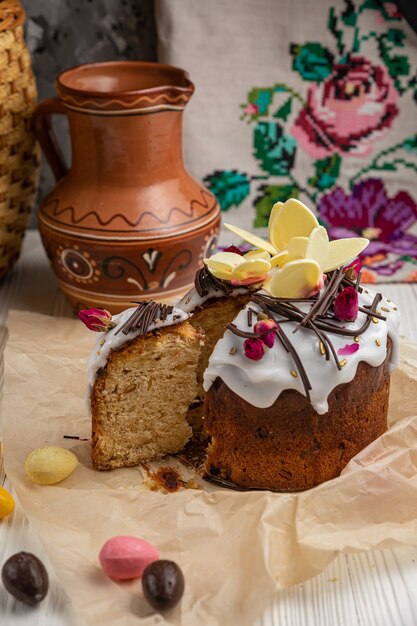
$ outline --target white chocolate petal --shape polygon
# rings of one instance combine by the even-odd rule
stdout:
[[[280,252],[269,259],[272,268],[277,267],[282,267],[285,263],[287,259],[288,255],[288,250],[283,250],[285,251]]]
[[[317,226],[312,232],[310,236],[306,252],[306,258],[312,259],[318,262],[318,263],[322,269],[326,266],[329,250],[329,240],[327,232],[323,226]]]
[[[304,236],[308,238],[313,229],[320,225],[313,213],[302,203],[295,199],[289,199],[281,206],[276,211],[270,234],[270,240],[272,245],[279,250],[285,249],[288,241],[294,237]]]
[[[218,252],[208,258],[203,260],[206,265],[213,261],[217,263],[219,262],[224,264],[228,266],[234,267],[238,265],[242,262],[243,258],[242,256],[236,253],[230,252]]]
[[[243,258],[247,260],[256,259],[261,259],[266,260],[268,261],[271,257],[271,256],[267,251],[263,250],[255,249],[256,250],[251,250],[245,254],[244,253]]]
[[[211,274],[217,278],[218,278],[222,280],[230,281],[232,276],[232,270],[224,271],[212,268],[208,268]]]
[[[318,285],[322,274],[319,264],[315,261],[307,259],[303,259],[290,262],[281,269],[274,272],[267,286],[263,284],[274,297],[286,297],[291,298],[304,297]]]
[[[286,260],[286,263],[294,260],[301,259],[306,257],[306,252],[309,241],[309,237],[298,236],[296,237],[292,237],[288,242],[287,246],[288,256]]]
[[[268,229],[268,237],[271,242],[271,234],[275,220],[277,216],[279,208],[283,205],[283,202],[278,202],[273,205],[269,218]]]
[[[325,273],[341,267],[351,262],[365,249],[369,242],[369,240],[365,238],[345,238],[332,241],[329,244],[328,258],[327,259],[326,264],[323,270]]]
[[[270,243],[264,240],[256,235],[238,227],[225,223],[224,226],[244,240],[258,248],[259,248],[268,252],[272,255],[276,255],[277,251]]]
[[[262,259],[255,259],[251,260],[245,261],[233,270],[232,275],[232,279],[237,280],[244,280],[248,278],[259,276],[263,276],[269,272],[271,268],[271,264],[267,261]]]

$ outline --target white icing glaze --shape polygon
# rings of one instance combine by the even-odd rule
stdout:
[[[111,350],[119,348],[125,343],[140,335],[140,330],[133,331],[126,334],[122,332],[116,334],[118,329],[126,322],[136,309],[138,307],[132,307],[112,317],[112,321],[116,323],[116,326],[107,332],[96,333],[96,337],[95,344],[88,359],[88,382],[90,389],[94,383],[98,370],[106,365],[107,359]],[[189,314],[177,307],[174,307],[173,311],[167,315],[166,321],[157,320],[150,324],[148,331],[154,330],[162,327],[177,324],[189,318]]]
[[[196,308],[201,306],[210,299],[217,298],[224,298],[227,294],[227,297],[240,295],[249,293],[247,288],[237,287],[232,290],[229,295],[220,290],[217,291],[212,288],[209,289],[207,296],[200,296],[193,286],[183,297],[183,298],[176,303],[176,307],[188,313],[192,313]]]
[[[328,362],[320,352],[318,338],[312,331],[302,328],[293,333],[297,323],[287,322],[281,326],[301,358],[312,387],[310,394],[311,403],[318,414],[325,414],[328,410],[327,397],[337,385],[350,382],[355,376],[358,364],[363,361],[374,367],[381,365],[386,358],[387,336],[391,338],[393,345],[390,366],[390,370],[395,369],[399,356],[399,339],[398,335],[399,315],[394,304],[383,298],[376,309],[388,319],[371,322],[368,329],[359,336],[359,350],[348,356],[339,356],[340,361],[347,359],[341,370],[337,369],[332,356]],[[284,389],[295,389],[305,396],[305,391],[300,375],[293,376],[290,371],[298,371],[290,354],[288,354],[277,339],[271,349],[267,349],[261,361],[252,361],[244,355],[243,346],[244,339],[227,330],[215,347],[204,375],[204,389],[207,391],[218,376],[234,392],[252,405],[261,408],[271,407]],[[241,330],[253,332],[253,327],[248,326],[247,311],[248,306],[257,311],[261,310],[256,304],[250,303],[238,315],[234,322]],[[337,335],[327,332],[337,352],[346,345],[354,343],[354,337]],[[360,312],[355,322],[344,322],[339,324],[349,330],[359,329],[366,320],[367,314]],[[359,305],[363,307],[372,303],[375,293],[366,288],[359,296]],[[306,313],[309,309],[309,304],[300,305]],[[279,316],[275,314],[275,320],[280,320]],[[390,310],[384,312],[381,307]]]

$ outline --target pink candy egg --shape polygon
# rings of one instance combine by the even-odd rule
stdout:
[[[159,559],[159,552],[151,544],[144,540],[133,536],[116,536],[106,541],[99,554],[99,559],[103,570],[109,577],[119,580],[126,580],[140,577],[147,566],[151,563]]]

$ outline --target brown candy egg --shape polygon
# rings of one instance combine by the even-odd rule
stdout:
[[[142,577],[142,586],[144,595],[146,599],[153,608],[161,611],[173,608],[177,605],[183,595],[185,584],[183,573],[179,567],[175,562],[168,560],[159,560],[153,562],[145,568]]]
[[[44,565],[35,555],[25,552],[19,552],[10,557],[4,564],[1,573],[2,581],[4,586],[11,595],[22,602],[28,605],[34,606],[44,599],[48,591],[49,583],[48,575]]]

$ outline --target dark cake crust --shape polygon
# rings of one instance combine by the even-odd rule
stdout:
[[[217,379],[206,394],[204,413],[206,431],[213,437],[207,453],[206,472],[242,487],[271,489],[281,491],[294,491],[307,489],[338,476],[351,458],[386,431],[389,393],[389,367],[392,345],[388,339],[387,355],[383,364],[377,368],[362,362],[358,365],[355,378],[349,383],[337,386],[328,397],[329,411],[321,416],[316,412],[305,396],[294,390],[285,390],[270,408],[262,409],[253,406],[231,391],[221,379]]]

